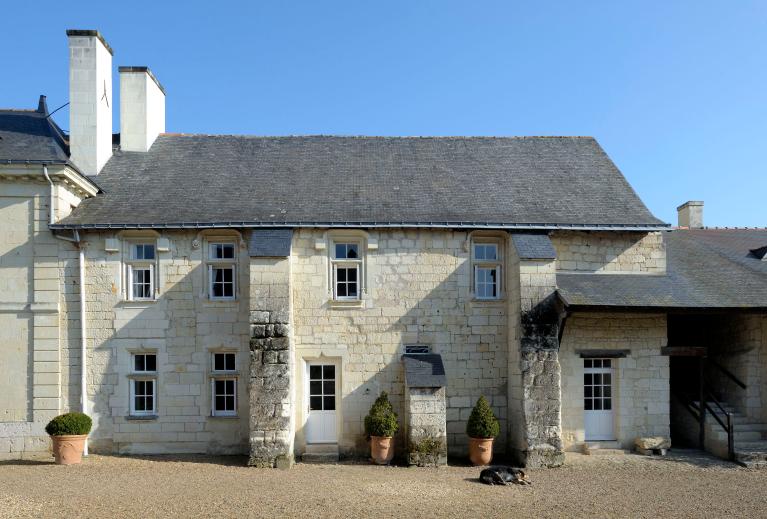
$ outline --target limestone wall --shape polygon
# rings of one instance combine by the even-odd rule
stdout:
[[[149,233],[144,238],[130,233],[86,233],[86,305],[88,329],[88,396],[95,425],[91,438],[92,450],[100,452],[138,453],[190,452],[247,453],[249,407],[247,390],[249,328],[248,323],[249,291],[247,251],[237,235],[221,231],[221,238],[236,241],[238,295],[234,301],[210,301],[207,296],[206,243],[217,235],[191,232]],[[129,239],[144,241],[168,240],[168,251],[159,251],[156,267],[158,291],[155,301],[126,301],[124,294],[126,280],[124,260]],[[157,353],[157,417],[131,417],[129,408],[132,353]],[[211,388],[212,354],[216,350],[236,353],[237,399],[237,417],[211,417]],[[68,367],[63,387],[66,406],[75,409],[79,400],[80,353],[79,346],[79,311],[68,314],[67,333],[70,340],[64,353]],[[66,261],[64,284],[69,295],[77,299],[77,260]],[[117,250],[107,251],[107,239],[116,240]]]
[[[567,319],[559,356],[562,372],[562,417],[563,437],[566,449],[575,450],[584,440],[584,375],[583,360],[576,351],[583,350],[631,350],[626,358],[613,359],[614,368],[613,375],[615,438],[626,448],[630,448],[637,436],[669,436],[669,398],[669,357],[660,355],[660,348],[666,345],[666,317],[662,314],[625,314],[577,313]]]
[[[487,397],[501,422],[502,434],[496,447],[500,453],[505,449],[507,417],[507,300],[481,302],[473,300],[470,293],[471,279],[467,233],[447,231],[380,231],[368,236],[378,244],[376,249],[369,248],[366,260],[368,287],[361,304],[333,303],[330,289],[328,249],[318,248],[318,242],[327,244],[328,238],[322,230],[299,230],[294,233],[292,286],[294,303],[293,337],[296,351],[296,394],[300,403],[303,396],[306,361],[323,359],[341,366],[341,404],[338,408],[339,447],[342,453],[365,455],[368,450],[363,431],[363,419],[381,390],[387,391],[398,414],[404,418],[404,374],[400,359],[404,344],[418,343],[431,345],[433,351],[442,355],[447,375],[447,431],[449,453],[465,456],[468,443],[465,428],[471,409],[481,394]],[[306,418],[306,405],[297,405],[297,452],[302,452],[305,444],[303,428]]]
[[[662,233],[610,232],[569,232],[557,231],[550,236],[557,252],[557,270],[608,273],[644,273],[661,274],[666,272],[666,253]]]

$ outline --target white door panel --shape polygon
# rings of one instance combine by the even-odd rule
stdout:
[[[336,405],[337,401],[336,388],[336,367],[332,364],[308,363],[307,368],[307,386],[308,416],[306,424],[306,443],[337,443],[337,426]]]
[[[613,370],[614,359],[604,358],[584,359],[584,406],[585,436],[587,441],[600,440],[615,440],[614,425],[614,402],[613,385],[614,381]]]

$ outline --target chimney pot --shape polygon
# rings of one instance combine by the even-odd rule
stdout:
[[[703,211],[704,201],[689,201],[677,207],[678,217],[678,226],[681,227],[693,229],[698,229],[703,228]]]

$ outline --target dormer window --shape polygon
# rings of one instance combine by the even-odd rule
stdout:
[[[335,300],[342,301],[351,301],[360,300],[362,273],[361,242],[340,241],[333,244],[332,255],[331,259],[333,275],[333,295]]]

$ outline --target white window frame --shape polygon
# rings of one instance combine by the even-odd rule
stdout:
[[[129,412],[131,416],[157,416],[158,412],[158,392],[157,369],[158,356],[156,352],[140,352],[131,352],[131,374],[129,384]],[[138,382],[152,382],[152,393],[146,393],[141,396],[152,396],[152,409],[136,410],[136,387]],[[151,355],[155,357],[155,370],[136,370],[136,356],[146,356]],[[146,366],[146,358],[145,360],[145,368]]]
[[[211,416],[218,417],[234,417],[238,416],[238,409],[239,401],[238,397],[239,379],[237,368],[238,364],[237,352],[233,351],[212,351],[211,356]],[[223,396],[234,396],[233,410],[220,410],[216,408],[216,382],[222,382],[226,383],[226,381],[233,381],[233,395],[224,392]],[[216,355],[234,355],[234,365],[232,369],[226,369],[226,356],[224,359],[224,370],[216,370]]]
[[[125,299],[128,301],[152,301],[156,299],[156,289],[157,285],[156,280],[156,264],[158,256],[157,246],[155,240],[137,240],[128,242],[129,249],[128,256],[125,261],[126,269],[126,290]],[[150,297],[136,297],[134,294],[134,273],[139,270],[148,270],[150,275],[149,288]],[[154,250],[154,257],[150,259],[136,258],[136,248],[139,246],[146,246],[151,245]]]
[[[503,287],[501,244],[499,239],[484,238],[472,240],[471,245],[471,256],[473,265],[472,274],[472,286],[475,299],[483,301],[493,301],[501,299]],[[495,288],[495,296],[480,295],[478,288],[479,284],[478,278],[480,270],[495,270],[496,274]],[[487,246],[490,245],[495,246],[496,259],[476,258],[476,246]],[[492,283],[485,283],[483,285],[492,286]]]
[[[207,243],[208,283],[208,299],[214,301],[232,301],[237,299],[237,245],[235,242],[226,240],[212,240]],[[214,296],[214,289],[215,279],[214,274],[214,269],[231,269],[232,273],[232,296]],[[219,258],[213,257],[213,251],[215,247],[220,245],[227,246],[231,246],[233,253],[233,258]]]
[[[331,262],[331,279],[333,299],[336,301],[358,301],[362,299],[362,295],[364,288],[364,258],[365,254],[363,241],[358,239],[348,239],[338,238],[331,242],[330,260]],[[338,268],[356,270],[356,282],[357,286],[356,295],[352,296],[348,296],[348,279],[340,283],[346,283],[347,291],[347,295],[343,296],[338,296]],[[357,246],[358,259],[341,258],[337,258],[336,253],[336,245],[341,245],[344,244],[352,244]]]

